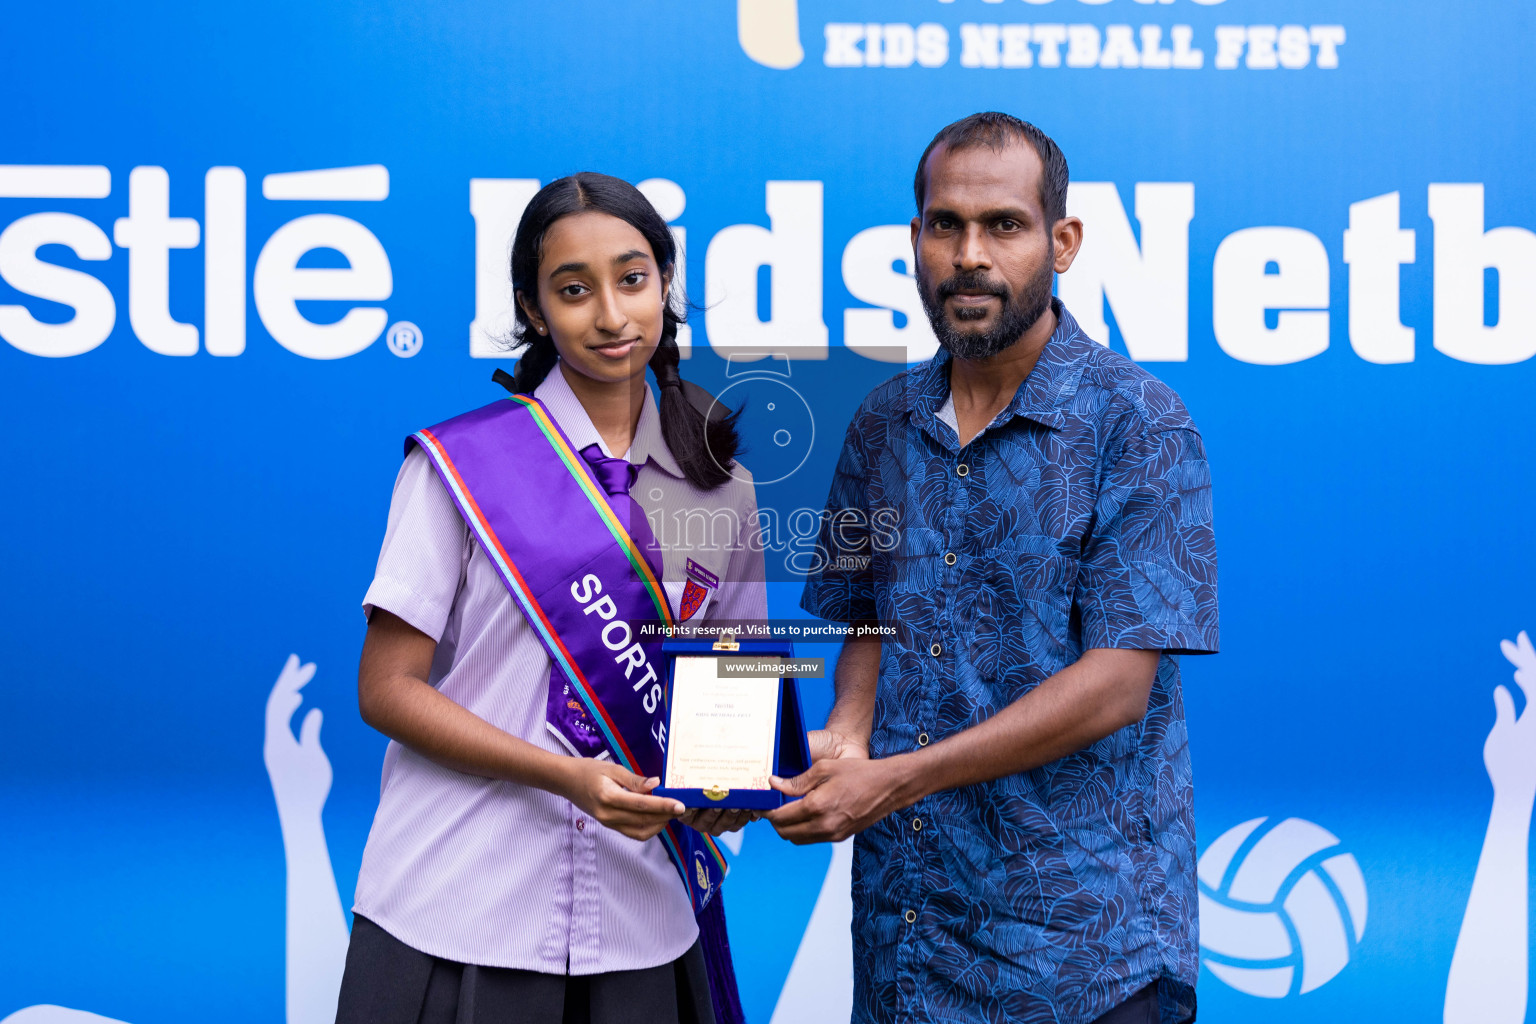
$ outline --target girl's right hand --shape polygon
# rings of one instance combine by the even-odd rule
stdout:
[[[656,836],[673,819],[683,814],[687,808],[677,800],[649,795],[659,784],[659,779],[642,777],[610,761],[601,761],[589,758],[572,758],[572,779],[564,796],[600,823],[634,839],[644,841]]]

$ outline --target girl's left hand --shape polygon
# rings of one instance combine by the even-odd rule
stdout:
[[[679,801],[650,795],[660,782],[657,778],[643,778],[610,761],[601,761],[591,758],[561,758],[561,766],[567,774],[564,786],[557,791],[602,824],[639,841],[649,840],[662,831],[671,820],[684,814],[687,808]]]
[[[749,810],[740,810],[693,808],[680,817],[680,821],[699,832],[714,836],[740,830],[747,824],[760,819],[761,815]]]

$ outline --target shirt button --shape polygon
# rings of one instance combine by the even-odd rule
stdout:
[[[924,824],[920,818],[913,818],[911,825],[913,832],[920,832]]]
[[[956,472],[958,476],[963,477],[967,476],[969,472],[969,468],[967,464],[961,463],[956,467]]]
[[[585,825],[585,820],[581,818],[578,818],[575,823],[575,826],[578,831],[584,831]]]
[[[929,733],[921,732],[916,739],[919,746],[926,746],[930,741]]]
[[[911,924],[915,922],[917,917],[916,911],[908,908],[903,915],[906,923]]]
[[[953,552],[949,552],[944,555],[944,560],[947,565],[953,566],[957,561],[957,557]]]
[[[942,653],[942,645],[936,642],[932,644],[930,649],[931,655],[938,658]]]

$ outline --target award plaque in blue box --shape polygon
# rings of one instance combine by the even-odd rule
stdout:
[[[793,645],[786,641],[734,640],[727,635],[719,640],[668,640],[661,648],[668,661],[668,709],[666,759],[661,785],[653,793],[678,800],[688,807],[769,810],[781,806],[786,798],[770,786],[769,775],[790,778],[810,768],[810,757],[796,678],[783,676],[777,667],[793,656]]]

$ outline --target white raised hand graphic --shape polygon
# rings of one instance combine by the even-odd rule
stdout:
[[[853,991],[851,876],[854,838],[850,837],[832,845],[832,855],[822,887],[769,1024],[796,1024],[803,1021],[840,1021],[849,1019],[852,1013]]]
[[[312,679],[316,671],[315,663],[301,664],[296,654],[289,657],[267,700],[265,737],[263,757],[281,816],[318,814],[327,798],[333,779],[332,767],[320,744],[319,735],[324,713],[318,708],[312,708],[306,713],[300,728],[300,738],[295,741],[290,722],[304,699],[299,691]]]
[[[1529,703],[1536,698],[1536,651],[1527,633],[1522,631],[1515,642],[1501,640],[1501,650],[1516,669],[1513,677],[1528,705],[1527,710],[1516,719],[1513,697],[1505,685],[1497,686],[1493,693],[1496,710],[1496,722],[1485,743],[1484,758],[1497,798],[1501,794],[1513,799],[1523,799],[1528,805],[1536,795],[1536,715],[1529,712]]]
[[[321,710],[313,707],[304,717],[297,741],[291,729],[291,719],[303,700],[300,690],[315,676],[315,664],[301,664],[297,655],[290,655],[267,700],[264,758],[278,808],[287,865],[286,1014],[287,1024],[329,1024],[334,1021],[349,935],[321,823],[321,812],[333,781],[332,768],[320,745]],[[52,1005],[33,1005],[6,1016],[0,1024],[119,1024],[123,1022],[83,1011]]]
[[[1502,652],[1515,667],[1514,679],[1524,696],[1525,708],[1517,718],[1511,692],[1502,684],[1493,691],[1497,719],[1484,745],[1484,760],[1494,791],[1493,805],[1466,912],[1453,957],[1444,1007],[1444,1024],[1520,1024],[1525,1018],[1528,984],[1528,848],[1533,805],[1536,801],[1536,688],[1536,650],[1523,630],[1515,642],[1501,641]]]
[[[320,744],[321,710],[312,707],[303,719],[298,740],[292,734],[291,719],[302,703],[301,688],[315,676],[315,664],[301,664],[297,655],[290,655],[267,700],[264,759],[278,809],[287,866],[286,991],[286,1024],[329,1024],[334,1021],[349,935],[321,821],[321,812],[333,781],[332,767]]]

